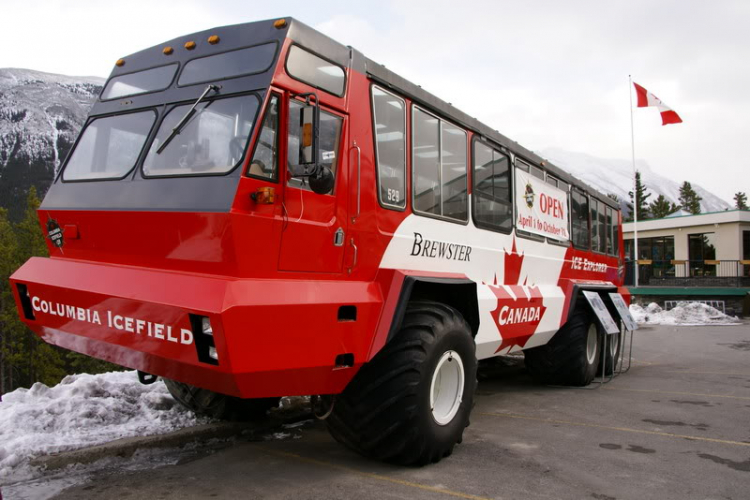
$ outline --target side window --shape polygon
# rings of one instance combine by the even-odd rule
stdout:
[[[374,121],[375,125],[375,142],[378,173],[379,201],[385,206],[400,209],[406,207],[406,184],[405,180],[406,164],[406,110],[405,101],[373,85],[372,92]]]
[[[343,119],[322,109],[320,115],[318,153],[318,162],[330,168],[336,179],[339,144]],[[300,130],[302,103],[290,99],[288,128],[287,162],[291,165],[298,165],[300,156]],[[305,178],[289,178],[287,184],[292,187],[311,190]]]
[[[611,207],[607,207],[606,210],[606,238],[607,236],[606,253],[609,254],[614,254],[613,232],[613,210]]]
[[[345,83],[346,78],[344,69],[340,66],[324,59],[294,44],[289,50],[286,63],[286,69],[288,74],[294,78],[303,82],[332,94],[340,97],[344,95]]]
[[[442,216],[463,221],[468,221],[467,184],[467,135],[465,131],[453,125],[441,121],[441,176],[443,207]]]
[[[598,201],[598,221],[599,245],[598,250],[602,253],[606,253],[607,249],[607,241],[611,238],[608,234],[606,222],[606,215],[604,202]]]
[[[573,188],[570,195],[571,205],[571,210],[572,238],[574,246],[579,249],[589,250],[589,230],[588,226],[589,214],[588,200],[585,194]]]
[[[474,221],[477,226],[508,233],[512,230],[512,211],[510,181],[510,162],[508,157],[500,152],[481,142],[475,140],[473,156],[473,180],[474,184],[473,197],[473,213]]]
[[[525,162],[516,157],[515,160],[515,166],[520,169],[530,173],[533,176],[543,180],[545,179],[545,175],[543,170],[535,166]],[[521,236],[531,239],[539,241],[545,241],[545,237],[519,229],[516,229],[516,233]]]
[[[273,95],[270,100],[263,121],[262,128],[258,137],[248,174],[252,176],[267,178],[273,180],[277,180],[278,164],[278,136],[279,114],[279,96]]]
[[[619,223],[620,211],[616,210],[613,213],[613,255],[619,256],[620,249],[619,246],[619,230],[620,228]]]
[[[413,107],[413,145],[414,211],[464,221],[468,220],[467,197],[467,171],[466,132],[420,109]]]
[[[599,251],[599,236],[598,213],[598,202],[595,198],[590,198],[590,203],[591,215],[590,219],[591,223],[591,251]]]

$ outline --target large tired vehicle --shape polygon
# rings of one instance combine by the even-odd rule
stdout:
[[[460,442],[472,407],[478,360],[524,349],[528,369],[539,381],[586,386],[605,359],[610,368],[620,346],[617,338],[604,353],[603,332],[580,296],[582,291],[622,292],[622,241],[618,205],[530,151],[359,53],[290,18],[216,28],[182,37],[119,59],[75,144],[38,210],[51,258],[31,258],[11,278],[19,313],[28,326],[46,342],[163,378],[177,400],[197,412],[221,418],[243,418],[263,414],[283,396],[315,395],[334,438],[362,454],[396,463],[421,464],[441,460]]]

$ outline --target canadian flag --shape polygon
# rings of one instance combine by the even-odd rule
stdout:
[[[657,97],[643,87],[634,82],[633,83],[636,91],[638,103],[637,102],[637,107],[645,107],[654,106],[659,109],[662,119],[662,125],[682,123],[682,120],[677,113],[667,106]]]

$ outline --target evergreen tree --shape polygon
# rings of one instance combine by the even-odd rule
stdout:
[[[735,206],[737,209],[746,210],[748,209],[746,193],[742,192],[737,192],[734,196]]]
[[[0,208],[0,394],[11,391],[19,387],[29,387],[36,382],[41,382],[47,385],[57,384],[67,373],[99,373],[118,369],[117,366],[70,351],[63,350],[44,342],[26,327],[20,319],[8,278],[20,265],[33,256],[43,257],[48,255],[45,239],[36,213],[40,203],[35,190],[32,186],[28,196],[23,219],[14,227],[8,220],[7,211]]]
[[[614,201],[619,203],[620,201],[619,197],[617,194],[611,193],[607,193],[607,196]]]
[[[649,218],[648,198],[652,195],[646,192],[646,187],[641,180],[641,175],[639,171],[636,171],[636,190],[635,203],[638,220],[644,220]],[[633,216],[634,196],[633,191],[629,191],[630,203],[626,204],[629,210],[629,214],[626,220],[630,221],[634,220]]]
[[[689,182],[685,181],[680,188],[679,200],[681,208],[682,208],[692,214],[701,214],[701,209],[700,203],[703,198],[698,195]]]
[[[0,395],[14,387],[14,370],[11,361],[14,355],[13,346],[15,345],[18,334],[20,322],[17,318],[16,307],[10,284],[8,280],[10,276],[17,267],[16,257],[17,253],[16,237],[7,216],[7,210],[0,208]]]
[[[663,218],[677,211],[680,207],[676,204],[667,199],[664,195],[660,194],[657,199],[650,204],[649,207],[650,212],[653,218]]]

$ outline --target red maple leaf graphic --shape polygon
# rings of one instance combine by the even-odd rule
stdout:
[[[524,258],[524,254],[518,254],[516,247],[516,241],[514,236],[512,245],[512,249],[510,253],[504,251],[504,284],[509,285],[517,285],[519,281],[522,266]]]
[[[529,339],[536,330],[547,309],[543,303],[543,295],[537,286],[528,287],[528,296],[524,291],[524,287],[516,285],[514,286],[491,286],[492,290],[498,299],[497,308],[491,313],[500,334],[502,341],[495,353],[516,346],[523,348]],[[508,290],[512,291],[512,295]]]

